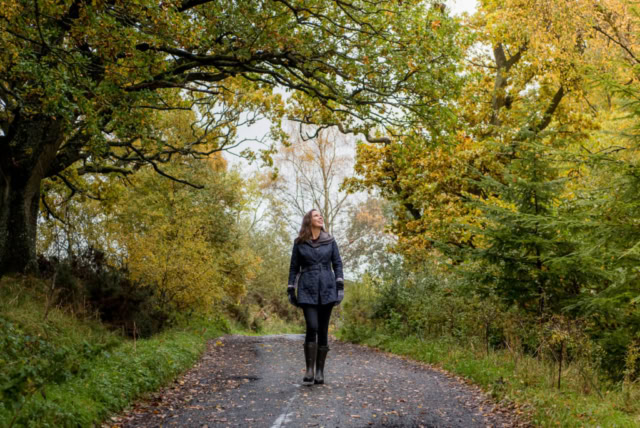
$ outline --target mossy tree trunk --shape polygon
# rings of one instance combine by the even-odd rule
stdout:
[[[37,222],[42,180],[50,173],[61,139],[61,126],[50,118],[42,118],[39,120],[23,121],[24,126],[17,126],[9,144],[0,149],[0,274],[20,272],[32,272],[37,270],[36,251]]]

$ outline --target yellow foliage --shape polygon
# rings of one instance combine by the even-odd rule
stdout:
[[[559,194],[554,203],[559,206],[567,199],[575,198],[580,189],[604,183],[607,177],[592,177],[593,172],[576,162],[585,151],[597,152],[615,144],[614,132],[631,125],[621,114],[610,95],[593,83],[593,77],[608,74],[621,83],[637,78],[622,63],[638,64],[633,53],[640,43],[640,21],[631,10],[632,4],[623,0],[482,0],[476,14],[464,19],[463,26],[470,34],[466,57],[466,84],[454,108],[461,119],[456,135],[446,135],[436,129],[422,135],[423,126],[418,126],[414,135],[400,137],[385,145],[360,144],[357,153],[356,178],[348,180],[352,189],[379,189],[384,197],[394,202],[395,216],[391,229],[399,238],[395,249],[415,260],[428,257],[437,242],[458,247],[483,245],[482,229],[488,222],[477,208],[477,203],[516,211],[516,206],[486,192],[477,182],[488,178],[503,183],[504,167],[517,158],[516,148],[528,135],[537,134],[536,143],[548,148],[547,156],[553,156],[558,176],[568,178],[564,194]],[[628,149],[623,156],[637,156],[636,152]]]
[[[242,199],[241,180],[223,169],[220,157],[214,156],[202,161],[192,161],[174,165],[170,169],[174,174],[204,183],[206,188],[199,190],[163,178],[151,171],[140,172],[134,179],[135,187],[125,191],[119,204],[119,211],[113,224],[118,242],[126,250],[126,262],[131,275],[141,286],[154,287],[160,299],[160,303],[174,309],[208,309],[225,297],[237,299],[246,293],[246,285],[254,276],[259,260],[248,247],[244,236],[237,228],[237,215],[232,211],[242,209]]]
[[[154,228],[154,232],[142,235],[132,233],[125,236],[122,243],[126,246],[128,255],[127,262],[131,278],[143,287],[154,287],[161,297],[162,304],[175,306],[176,309],[210,309],[214,302],[224,296],[220,284],[222,280],[215,258],[215,254],[194,228],[187,223],[182,225],[177,231],[166,227]]]

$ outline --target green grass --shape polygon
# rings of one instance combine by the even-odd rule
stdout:
[[[363,344],[437,366],[468,379],[480,386],[497,400],[513,407],[515,412],[522,413],[535,425],[547,427],[640,427],[640,390],[637,385],[630,389],[613,385],[599,384],[601,397],[575,366],[566,367],[561,389],[555,387],[554,367],[528,356],[521,355],[517,358],[505,351],[491,351],[487,353],[464,346],[454,340],[440,339],[422,339],[415,337],[397,336],[384,331],[358,325],[357,329],[343,328],[337,333],[340,339]]]
[[[120,410],[143,393],[157,389],[194,364],[204,349],[204,340],[200,335],[187,331],[170,331],[152,338],[138,341],[135,345],[128,341],[110,351],[105,352],[89,362],[90,366],[80,374],[58,385],[52,385],[46,388],[46,399],[41,395],[35,395],[23,411],[25,420],[37,426],[87,426],[102,420],[112,412]]]
[[[45,320],[46,296],[43,292],[44,285],[34,280],[4,278],[0,283],[0,414],[0,426],[64,427],[98,425],[111,414],[119,411],[144,394],[158,389],[192,366],[204,351],[207,340],[229,331],[229,326],[224,320],[203,318],[184,327],[172,329],[147,339],[133,341],[109,330],[94,319],[71,313],[65,308],[51,308]]]

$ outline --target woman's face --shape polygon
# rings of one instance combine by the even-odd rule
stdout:
[[[315,228],[322,228],[324,224],[324,221],[322,216],[319,211],[313,211],[311,215],[311,226]]]

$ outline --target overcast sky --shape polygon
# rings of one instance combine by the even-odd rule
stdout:
[[[466,12],[473,13],[477,6],[477,0],[447,0],[446,3],[451,10],[453,14],[460,14]]]

